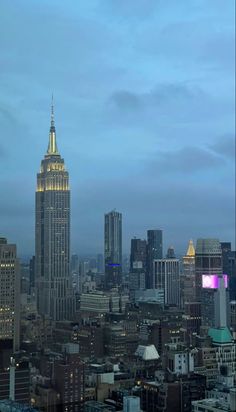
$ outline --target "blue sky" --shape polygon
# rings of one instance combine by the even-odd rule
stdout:
[[[58,146],[70,173],[72,202],[72,252],[94,253],[103,251],[103,214],[114,208],[123,213],[124,251],[128,251],[131,236],[144,237],[148,228],[163,228],[165,247],[173,245],[178,253],[185,252],[189,238],[214,237],[235,242],[235,167],[234,92],[234,0],[83,0],[79,1],[25,0],[8,2],[0,0],[1,93],[0,98],[0,166],[0,233],[18,245],[20,255],[34,252],[34,195],[37,171],[47,147],[50,113],[50,99],[53,91]]]

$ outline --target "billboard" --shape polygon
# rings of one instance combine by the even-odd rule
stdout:
[[[220,285],[220,279],[219,275],[202,275],[202,286],[203,288],[214,289],[218,289]],[[223,276],[225,288],[229,287],[228,286],[228,275],[224,274]]]

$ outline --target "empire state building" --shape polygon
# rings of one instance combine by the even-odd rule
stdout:
[[[74,302],[72,286],[69,267],[70,257],[70,200],[69,175],[65,168],[64,160],[59,153],[56,141],[56,132],[55,128],[53,104],[52,103],[51,114],[51,122],[48,147],[47,151],[41,163],[40,171],[37,175],[36,204],[36,225],[35,229],[36,237],[35,245],[36,249],[35,253],[37,296],[37,302],[38,312],[42,315],[48,316],[54,320],[68,320],[72,318],[74,310]]]

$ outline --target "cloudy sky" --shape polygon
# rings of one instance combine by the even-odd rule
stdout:
[[[131,236],[145,238],[147,228],[163,228],[165,247],[173,245],[178,253],[184,252],[189,238],[214,237],[234,242],[235,171],[234,130],[234,0],[14,0],[8,1],[0,0],[0,91],[0,234],[17,244],[21,256],[34,252],[34,195],[37,171],[47,147],[50,113],[50,93],[54,93],[57,136],[58,146],[70,173],[72,204],[72,251],[83,254],[103,251],[103,227],[104,213],[114,208],[123,213],[124,252],[128,252]]]

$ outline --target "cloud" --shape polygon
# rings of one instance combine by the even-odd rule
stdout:
[[[110,102],[116,106],[118,108],[122,110],[134,110],[139,109],[143,106],[142,97],[137,95],[137,94],[127,91],[116,91],[118,92],[114,92],[110,98]]]
[[[153,173],[152,178],[148,179],[146,175],[133,176],[123,180],[117,179],[108,179],[104,181],[86,181],[74,193],[72,220],[72,237],[75,251],[86,251],[86,246],[93,245],[95,251],[103,251],[103,235],[104,213],[116,207],[123,215],[123,239],[124,253],[128,252],[130,247],[130,239],[134,236],[146,237],[146,230],[156,227],[164,229],[164,238],[167,245],[173,243],[181,253],[185,249],[187,240],[192,237],[218,237],[234,239],[234,197],[234,193],[227,188],[213,182],[210,191],[207,182],[201,181],[195,184],[187,179],[172,180],[167,181],[160,173]],[[87,209],[86,204],[94,204],[95,200],[96,207]],[[78,234],[84,233],[83,238]]]
[[[151,162],[151,166],[150,170],[158,170],[165,174],[169,174],[175,172],[183,174],[189,173],[190,175],[196,172],[204,172],[207,170],[213,169],[222,165],[222,159],[219,155],[211,153],[211,152],[205,149],[197,147],[186,147],[173,151],[163,152],[157,153],[155,160]]]
[[[7,156],[5,149],[1,143],[0,146],[0,157],[2,160],[6,158]]]
[[[228,28],[228,30],[222,33],[222,31],[216,31],[208,38],[199,54],[200,59],[204,62],[210,63],[212,67],[217,68],[222,68],[228,71],[230,71],[232,75],[234,70],[235,64],[235,40],[234,25],[232,21],[232,26]]]
[[[133,234],[145,236],[146,228],[163,226],[168,242],[181,246],[182,238],[195,235],[218,236],[220,232],[227,239],[233,240],[234,216],[232,212],[234,191],[231,166],[227,159],[231,152],[228,143],[219,142],[216,137],[234,128],[233,75],[231,64],[233,6],[219,0],[200,1],[177,0],[95,0],[80,2],[57,0],[42,0],[38,6],[27,0],[23,0],[19,4],[11,2],[2,3],[0,33],[2,76],[0,80],[1,95],[0,110],[0,156],[8,156],[1,171],[0,198],[0,229],[19,245],[21,252],[33,251],[34,237],[34,208],[33,204],[36,174],[47,146],[51,89],[55,92],[58,146],[69,170],[72,190],[72,235],[74,248],[78,253],[103,250],[103,213],[115,207],[124,213],[124,250],[128,251],[130,238]]]
[[[125,90],[122,90],[113,92],[109,99],[110,102],[114,104],[118,109],[125,110],[129,109],[133,110],[148,107],[155,107],[161,106],[164,104],[168,104],[171,102],[175,102],[177,106],[179,103],[184,102],[198,98],[203,96],[203,92],[197,88],[191,87],[183,83],[167,84],[159,84],[153,89],[148,92],[142,93],[137,93]]]
[[[155,0],[128,0],[119,0],[118,2],[115,0],[100,0],[100,6],[104,10],[110,11],[114,17],[114,14],[120,16],[131,19],[138,18],[144,19],[152,17],[153,13],[156,11],[159,1]]]
[[[141,93],[128,90],[122,90],[114,91],[109,98],[108,102],[111,108],[116,109],[123,114],[135,113],[136,111],[138,116],[140,116],[140,109],[142,109],[141,117],[145,115],[145,111],[152,113],[154,122],[157,116],[161,115],[167,116],[173,122],[185,119],[188,123],[200,118],[203,122],[206,117],[209,121],[209,117],[215,116],[217,110],[223,114],[227,111],[229,111],[229,107],[225,107],[222,112],[222,102],[215,96],[213,96],[197,85],[189,84],[186,82],[164,83],[164,82],[157,85],[149,91]]]
[[[236,152],[235,154],[236,149],[235,142],[235,135],[233,134],[225,134],[220,137],[213,145],[209,146],[210,149],[218,155],[222,156],[229,159],[230,160],[235,160]]]

